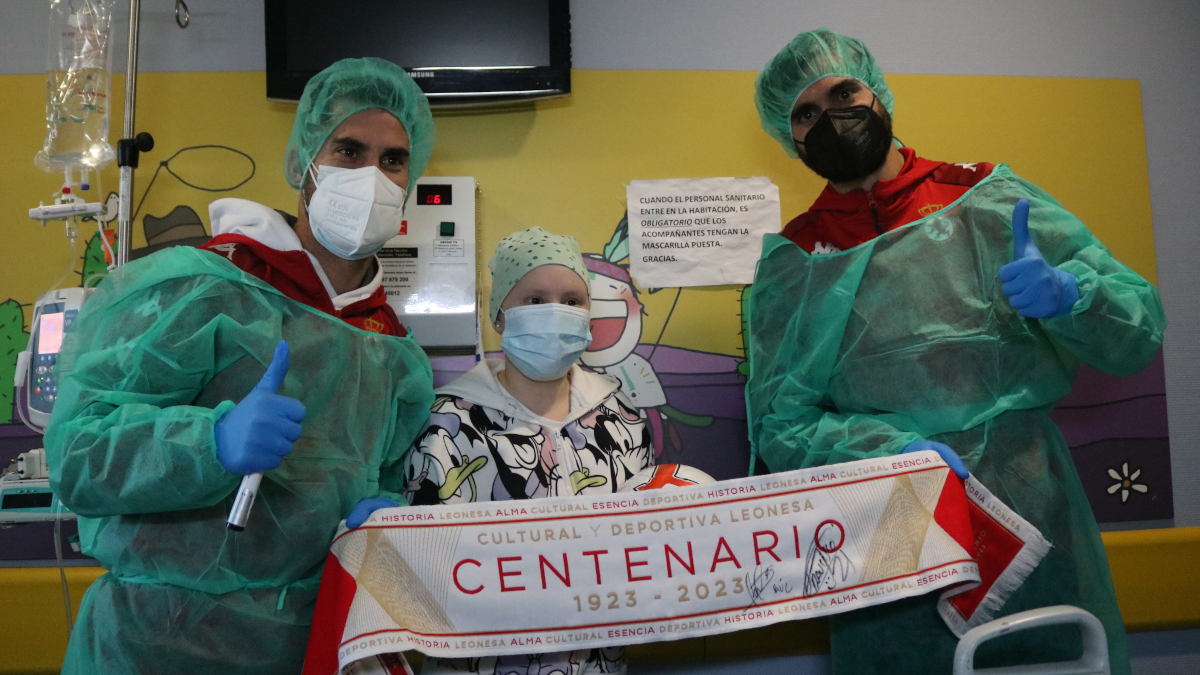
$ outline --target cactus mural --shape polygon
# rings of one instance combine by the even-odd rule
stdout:
[[[29,336],[25,328],[24,314],[21,305],[15,300],[9,299],[0,304],[0,424],[8,424],[13,422],[14,387],[13,382],[18,353],[25,349]]]

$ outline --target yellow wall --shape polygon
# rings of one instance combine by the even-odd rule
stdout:
[[[768,175],[780,187],[784,220],[806,208],[822,183],[797,161],[789,159],[760,129],[752,102],[753,72],[575,71],[572,96],[495,112],[437,112],[438,139],[428,175],[476,175],[480,186],[479,228],[481,264],[502,235],[534,223],[579,237],[585,251],[601,251],[624,211],[624,186],[631,180],[675,177]],[[1005,161],[1074,210],[1124,261],[1152,280],[1155,276],[1147,172],[1139,90],[1136,80],[895,75],[888,77],[897,98],[895,133],[925,156],[948,161]],[[207,221],[207,204],[218,196],[242,196],[294,212],[297,199],[281,178],[281,158],[290,127],[293,106],[265,101],[262,73],[158,73],[139,76],[137,129],[153,132],[157,143],[136,174],[138,198],[157,164],[185,145],[226,144],[248,153],[259,163],[256,177],[234,193],[214,194],[187,188],[163,171],[141,212],[163,216],[176,204],[189,204]],[[3,299],[30,303],[60,275],[69,260],[60,222],[41,228],[24,213],[58,187],[60,177],[40,172],[30,162],[44,139],[42,76],[0,76],[6,104],[0,107],[0,124],[13,142],[0,171],[0,213],[5,229]],[[731,288],[685,290],[662,341],[663,345],[737,355],[736,292]],[[244,161],[227,154],[207,152],[184,154],[170,165],[191,182],[227,186],[245,173]],[[657,336],[675,293],[643,294],[647,312],[644,336]],[[121,136],[121,77],[115,78],[110,139]],[[116,170],[104,171],[104,191],[116,190]],[[134,246],[143,245],[140,219],[135,223]]]
[[[0,568],[0,591],[4,600],[0,606],[0,633],[15,639],[12,644],[21,646],[7,650],[0,662],[0,673],[50,673],[59,671],[67,643],[67,618],[59,570],[51,567],[34,568]],[[81,599],[88,586],[104,572],[98,567],[67,567],[63,571],[69,590],[73,616],[77,614]]]

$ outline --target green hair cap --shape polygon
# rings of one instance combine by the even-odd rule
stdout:
[[[389,112],[402,124],[409,137],[410,157],[407,188],[409,192],[428,164],[434,140],[434,124],[426,96],[401,67],[383,59],[370,57],[342,59],[327,67],[309,80],[300,99],[285,154],[284,173],[289,185],[298,189],[309,166],[330,134],[348,117],[364,110],[378,108]]]
[[[790,157],[797,157],[791,126],[791,114],[796,101],[807,88],[821,79],[832,76],[850,77],[860,81],[875,94],[889,114],[893,115],[894,98],[875,60],[861,40],[838,34],[825,27],[797,35],[766,65],[755,81],[755,104],[764,130],[783,146]]]
[[[540,266],[554,264],[561,265],[575,272],[588,285],[589,275],[583,261],[579,242],[572,236],[553,234],[540,227],[532,227],[512,234],[498,242],[494,256],[488,263],[492,276],[492,287],[490,297],[491,318],[496,319],[502,303],[514,286],[530,271]]]

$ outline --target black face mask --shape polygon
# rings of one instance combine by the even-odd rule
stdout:
[[[803,143],[797,141],[797,149],[804,163],[817,174],[833,182],[846,182],[862,178],[875,171],[883,164],[891,144],[892,135],[888,124],[872,107],[860,105],[841,109],[826,109],[807,133]]]

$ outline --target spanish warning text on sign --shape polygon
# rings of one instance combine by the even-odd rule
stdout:
[[[742,284],[751,284],[764,233],[777,233],[781,227],[778,188],[765,177],[738,178],[711,177],[694,179],[634,180],[627,187],[627,205],[630,241],[631,272],[640,287],[649,288]]]

